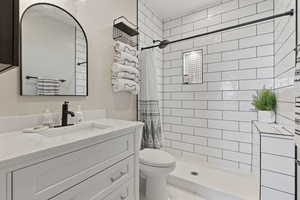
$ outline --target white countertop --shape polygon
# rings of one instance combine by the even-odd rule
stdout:
[[[282,126],[278,124],[272,123],[266,123],[255,121],[254,124],[258,130],[261,134],[268,134],[278,136],[282,136],[293,137],[294,135]]]
[[[101,124],[109,127],[105,129],[92,131],[88,133],[85,132],[84,134],[79,131],[69,134],[50,136],[52,135],[44,135],[36,133],[23,133],[20,129],[20,131],[5,133],[0,135],[0,168],[6,168],[14,166],[15,169],[19,166],[34,159],[38,161],[42,159],[46,159],[56,154],[70,152],[74,149],[92,145],[112,137],[117,136],[126,129],[134,129],[138,127],[142,127],[143,123],[139,122],[118,120],[110,119],[100,119],[98,120],[88,121],[93,122]]]

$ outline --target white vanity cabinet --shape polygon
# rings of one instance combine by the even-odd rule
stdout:
[[[121,130],[116,134],[105,138],[100,141],[83,147],[73,148],[71,152],[63,153],[50,158],[27,165],[23,167],[18,167],[6,173],[0,174],[0,200],[81,200],[139,200],[139,175],[138,156],[140,141],[141,126],[133,128]]]
[[[125,136],[120,137],[86,148],[52,159],[21,169],[12,172],[13,188],[14,200],[22,200],[26,199],[35,200],[46,200],[60,193],[94,175],[110,167],[120,161],[134,154],[133,147],[134,143],[133,138],[133,133]],[[115,174],[120,173],[118,168],[116,172],[112,171],[106,176],[116,176]],[[119,169],[123,172],[129,173],[128,169]],[[132,163],[130,168],[133,168]]]
[[[254,127],[257,128],[259,135],[259,153],[258,157],[259,161],[260,193],[260,200],[295,200],[295,144],[294,139],[292,134],[283,129],[277,125],[273,124],[266,124],[257,122]]]

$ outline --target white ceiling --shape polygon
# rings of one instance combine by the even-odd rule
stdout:
[[[178,17],[184,15],[185,15],[194,11],[207,8],[214,5],[218,4],[222,1],[220,0],[146,0],[148,5],[164,19],[168,19]]]

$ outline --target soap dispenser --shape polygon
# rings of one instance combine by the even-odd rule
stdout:
[[[42,124],[43,126],[52,127],[54,123],[54,122],[53,118],[52,113],[50,113],[49,109],[46,109],[43,115]]]
[[[81,107],[79,104],[77,107],[77,110],[75,114],[76,118],[76,124],[78,124],[82,123],[84,119],[82,109],[81,111]]]

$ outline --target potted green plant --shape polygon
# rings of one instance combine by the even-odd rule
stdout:
[[[258,111],[258,121],[269,123],[274,123],[275,121],[275,113],[277,102],[275,93],[271,90],[267,89],[263,89],[259,91],[257,96],[254,96],[252,104]]]

